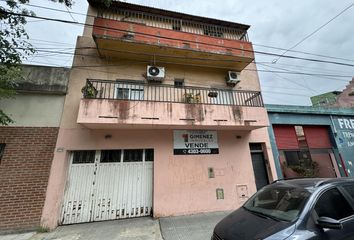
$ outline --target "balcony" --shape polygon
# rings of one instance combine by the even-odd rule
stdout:
[[[176,87],[169,85],[165,85],[149,84],[136,82],[97,80],[88,80],[85,89],[83,98],[80,103],[78,118],[77,122],[93,129],[112,128],[149,128],[164,129],[173,127],[175,129],[190,129],[194,128],[203,129],[228,129],[251,130],[263,127],[268,126],[268,121],[266,109],[263,106],[262,98],[260,92],[250,91],[236,91],[224,89],[217,89],[194,87]]]
[[[93,37],[99,50],[100,56],[108,58],[118,58],[133,59],[139,61],[151,61],[152,56],[156,62],[190,65],[215,67],[216,68],[227,68],[239,71],[245,68],[248,64],[254,60],[254,54],[252,45],[247,38],[247,26],[241,24],[239,28],[206,23],[190,20],[186,20],[154,14],[129,10],[119,9],[114,12],[103,11],[98,14],[94,21]]]

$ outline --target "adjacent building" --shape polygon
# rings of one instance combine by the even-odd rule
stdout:
[[[28,229],[34,229],[39,227],[45,198],[47,184],[62,113],[69,75],[69,69],[39,66],[24,65],[23,68],[24,74],[23,79],[17,80],[16,94],[13,98],[7,99],[2,99],[0,103],[0,108],[14,120],[14,124],[0,127],[0,232]]]
[[[353,78],[346,87],[343,91],[334,91],[326,93],[311,97],[312,106],[317,107],[334,107],[353,108],[354,106],[354,78]]]
[[[68,91],[51,169],[42,220],[42,226],[52,228],[58,225],[152,215],[156,217],[235,209],[259,188],[277,178],[267,128],[269,124],[267,113],[262,100],[252,44],[247,37],[247,25],[179,13],[116,1],[108,8],[94,1],[89,1],[90,5],[83,35],[78,37]]]
[[[354,176],[354,109],[350,108],[316,108],[307,106],[266,105],[270,122],[269,133],[271,141],[277,172],[279,178],[287,178],[303,176],[312,177],[339,177]]]

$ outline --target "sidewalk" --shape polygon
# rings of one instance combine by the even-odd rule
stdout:
[[[160,218],[160,226],[162,234],[164,240],[210,240],[212,235],[213,230],[216,224],[223,218],[231,212],[215,212],[211,213],[205,213],[193,215],[174,217]]]
[[[158,219],[157,221],[149,217],[145,217],[143,218],[138,218],[122,220],[100,222],[79,224],[63,226],[60,226],[52,232],[46,233],[31,233],[7,235],[0,236],[0,240],[162,240]]]
[[[60,226],[52,232],[46,233],[37,233],[33,232],[29,233],[6,235],[0,235],[0,240],[210,240],[215,224],[228,214],[228,212],[215,212],[213,213],[207,213],[185,216],[160,218],[159,220],[148,217],[109,221]]]
[[[33,232],[29,232],[27,233],[16,234],[0,235],[0,240],[28,240],[37,233]]]

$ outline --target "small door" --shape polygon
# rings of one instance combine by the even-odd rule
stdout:
[[[263,152],[251,152],[252,163],[253,167],[256,184],[257,190],[258,190],[269,183],[268,176],[266,168],[265,161],[264,157]]]
[[[61,224],[69,224],[85,222],[99,221],[144,216],[150,215],[152,211],[153,162],[154,154],[153,149],[131,149],[127,150],[73,151],[71,158],[71,163],[66,187],[61,219]]]

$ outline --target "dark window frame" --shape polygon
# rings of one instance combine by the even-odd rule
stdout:
[[[155,152],[154,154],[154,149],[144,149],[145,153],[145,157],[144,161],[147,162],[153,162],[154,160],[154,156]]]
[[[120,149],[109,149],[107,150],[101,150],[100,159],[100,163],[117,163],[121,162],[122,156],[122,150]],[[116,154],[120,155],[117,157],[119,158],[113,159],[115,154]]]
[[[176,78],[175,80],[174,78],[174,87],[177,88],[183,88],[185,84],[184,79],[180,79]]]
[[[1,165],[1,161],[4,155],[6,146],[6,143],[0,143],[0,163]]]
[[[353,187],[354,190],[354,183],[347,183],[345,184],[344,184],[338,187],[338,188],[342,193],[344,195],[348,198],[347,200],[349,201],[352,206],[353,210],[354,208],[354,193],[353,191],[353,195],[345,188],[348,187]]]
[[[282,150],[284,155],[285,160],[288,167],[293,166],[301,166],[302,164],[306,164],[305,165],[313,162],[311,155],[311,153],[309,149],[300,149],[296,150]],[[289,154],[290,156],[290,152],[291,153],[295,154],[298,160],[297,159],[298,164],[289,164],[288,159]],[[302,158],[302,156],[300,156],[304,154],[307,154],[307,158]],[[301,161],[302,160],[304,161]],[[305,162],[306,161],[308,162]]]
[[[96,150],[76,150],[72,151],[73,156],[72,157],[72,164],[91,164],[95,163]],[[83,155],[84,155],[86,154],[85,158],[91,158],[89,159],[84,160],[86,161],[82,161]],[[79,155],[79,160],[74,158],[78,157],[77,156],[77,154],[81,155],[80,157]],[[91,155],[91,156],[89,155],[90,153]]]
[[[220,31],[221,30],[215,27],[208,26],[204,26],[203,29],[203,34],[207,36],[222,38],[224,37],[224,32]]]
[[[318,194],[311,207],[311,211],[309,212],[315,212],[317,217],[319,218],[321,216],[317,215],[317,211],[315,209],[316,206],[321,197],[328,192],[334,190],[338,191],[339,193],[348,204],[349,207],[351,208],[352,212],[351,214],[338,220],[338,221],[342,221],[344,219],[349,218],[354,216],[354,208],[353,204],[352,199],[348,199],[347,193],[343,192],[340,185],[338,188],[337,186],[335,186],[328,188],[323,190],[323,191]],[[330,217],[332,216],[328,216],[326,217]],[[348,210],[347,208],[346,213]],[[317,219],[314,220],[317,221]],[[328,208],[328,205],[327,206]]]
[[[144,158],[143,160],[144,149],[124,149],[123,152],[123,163],[130,163],[139,162],[143,162]],[[132,154],[135,150],[135,153],[133,154],[137,154],[137,157],[140,157],[141,159],[142,160],[137,160],[127,159],[126,151],[127,152],[131,152]],[[132,155],[130,155],[131,158]],[[132,156],[134,157],[136,157],[136,156]]]

